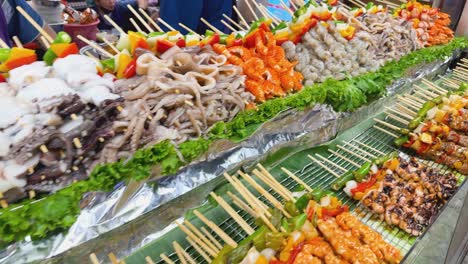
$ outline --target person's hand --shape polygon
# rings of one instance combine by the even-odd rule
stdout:
[[[147,8],[149,4],[149,0],[137,0],[138,6],[138,7],[143,9],[147,9]]]

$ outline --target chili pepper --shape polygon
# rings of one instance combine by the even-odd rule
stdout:
[[[333,195],[333,193],[331,191],[327,190],[323,190],[319,188],[316,188],[310,193],[314,200],[318,202],[322,199],[321,198],[327,195]]]
[[[302,242],[299,244],[295,247],[294,247],[292,251],[289,259],[287,263],[288,264],[293,264],[298,255],[302,250],[303,247],[305,243],[303,242]]]
[[[419,126],[419,124],[425,119],[423,118],[425,117],[419,116],[417,117],[411,121],[410,122],[408,125],[408,128],[412,130]]]
[[[266,245],[267,241],[266,236],[268,232],[268,229],[263,226],[261,226],[265,228],[260,228],[258,234],[257,231],[255,235],[252,239],[252,242],[256,249],[260,251],[266,248],[267,247]]]
[[[292,216],[296,216],[300,214],[300,212],[296,206],[292,201],[287,201],[284,206],[285,210]]]
[[[279,229],[281,225],[281,221],[283,216],[281,211],[279,209],[275,208],[274,207],[271,211],[271,216],[270,221],[272,224],[274,226]]]
[[[401,146],[408,142],[410,140],[410,136],[408,135],[404,135],[399,137],[394,140],[394,144],[397,146]]]
[[[48,65],[52,65],[52,64],[57,57],[57,55],[50,49],[48,49],[45,53],[43,57],[43,61]]]
[[[127,66],[123,73],[123,78],[129,79],[130,78],[136,75],[136,58],[134,58]]]
[[[397,150],[386,155],[380,157],[375,160],[374,161],[375,164],[380,166],[382,165],[389,160],[390,160],[394,158],[398,157],[398,153]]]
[[[351,192],[353,196],[354,196],[356,192],[363,192],[374,185],[376,182],[376,176],[374,175],[367,181],[359,183],[358,184],[355,188],[351,189]]]
[[[347,182],[354,179],[354,176],[353,171],[347,171],[347,172],[337,179],[331,184],[331,188],[336,191],[340,190],[341,189],[345,186]]]
[[[296,208],[301,212],[306,208],[309,202],[309,200],[313,199],[312,195],[310,193],[306,193],[297,199],[295,203]]]
[[[176,41],[176,45],[181,48],[186,47],[186,43],[185,39],[181,38],[180,38]]]
[[[265,239],[266,241],[265,248],[270,248],[276,251],[280,250],[282,247],[284,243],[285,237],[287,237],[287,235],[286,233],[276,232],[268,232],[267,234],[266,232]],[[263,250],[264,248],[261,249],[257,248],[259,250]]]
[[[357,171],[353,172],[355,180],[359,182],[362,182],[366,177],[369,173],[372,166],[372,162],[367,162],[363,164]]]
[[[427,101],[429,102],[424,103],[420,110],[418,111],[417,116],[425,118],[428,111],[433,108],[433,107],[437,105],[433,102],[431,101]]]

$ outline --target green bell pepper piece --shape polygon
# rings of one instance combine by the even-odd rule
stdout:
[[[109,58],[111,59],[102,60],[101,63],[102,64],[104,69],[110,69],[111,71],[115,71],[115,59],[113,58]]]
[[[463,83],[462,82],[457,90],[458,92],[462,92],[462,93],[468,90],[468,83],[464,82]]]
[[[208,37],[212,36],[216,33],[215,32],[210,30],[206,30],[205,33],[205,38]]]
[[[50,49],[48,49],[45,53],[43,57],[43,61],[48,65],[52,65],[54,61],[57,57],[57,55]]]
[[[347,172],[337,179],[331,184],[331,188],[336,191],[340,190],[341,189],[345,186],[348,181],[354,180],[354,176],[353,171],[347,171]]]
[[[386,162],[391,159],[398,157],[398,153],[397,150],[386,155],[384,155],[374,160],[374,164],[378,165],[379,166],[383,165]]]
[[[268,232],[265,237],[266,239],[266,247],[264,248],[270,248],[276,251],[280,250],[282,247],[286,236],[288,235],[286,233],[276,232]],[[259,250],[261,249],[256,248]]]
[[[211,263],[212,264],[223,264],[227,263],[227,257],[234,249],[233,247],[229,245],[225,245],[218,253],[216,257]]]
[[[68,44],[72,42],[72,40],[71,36],[67,33],[63,31],[59,31],[61,32],[58,32],[56,37],[53,42],[53,44],[57,44],[61,43]]]
[[[287,201],[284,205],[284,209],[292,216],[296,216],[300,214],[300,212],[296,206],[292,201]]]
[[[423,122],[425,117],[421,116],[419,116],[417,117],[411,121],[410,122],[408,125],[408,128],[412,130],[419,126],[420,123]]]
[[[266,248],[266,244],[267,240],[266,241],[266,236],[269,231],[265,226],[261,226],[265,228],[260,228],[258,233],[256,232],[253,234],[257,233],[256,234],[252,239],[252,242],[256,249],[260,251]]]
[[[222,44],[226,44],[226,40],[229,35],[223,34],[221,35],[220,36],[220,42],[218,43]]]
[[[315,201],[320,202],[321,198],[327,195],[331,195],[333,194],[332,192],[327,190],[323,190],[319,188],[315,188],[310,194]]]
[[[167,33],[164,32],[152,32],[148,34],[148,37],[154,37],[161,36]]]
[[[372,167],[372,162],[367,162],[363,164],[358,170],[353,173],[356,181],[361,182],[366,178],[370,171],[371,165]]]
[[[310,193],[306,193],[297,199],[295,205],[297,209],[301,212],[303,212],[306,208],[309,202],[309,200],[313,199],[312,195]]]
[[[394,140],[394,144],[397,146],[401,146],[410,140],[410,136],[409,135],[405,135],[403,136],[402,136]]]
[[[0,62],[4,62],[7,61],[10,56],[11,52],[11,49],[9,48],[0,48]]]

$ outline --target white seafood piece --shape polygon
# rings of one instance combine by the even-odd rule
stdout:
[[[0,157],[4,157],[8,155],[12,143],[12,139],[9,136],[4,133],[0,132]]]
[[[15,89],[8,84],[7,82],[2,82],[4,83],[0,83],[0,97],[15,96],[16,93],[16,89]]]
[[[77,128],[78,127],[82,124],[84,120],[83,116],[79,115],[81,116],[77,116],[77,118],[72,120],[68,121],[59,128],[59,131],[65,134],[72,130]]]
[[[45,62],[41,61],[38,61],[33,63],[19,67],[9,71],[9,75],[10,75],[8,80],[9,84],[14,86],[18,88],[26,86],[46,77],[50,73],[51,67],[47,66]]]
[[[87,56],[81,55],[70,55],[64,58],[56,60],[53,65],[53,69],[56,76],[61,78],[67,80],[69,75],[75,75],[85,73],[93,73],[97,74],[97,70],[98,62],[91,58]]]
[[[77,93],[66,84],[63,80],[56,78],[45,78],[36,82],[20,90],[17,95],[17,98],[23,100],[27,102],[33,102],[36,100],[39,102],[45,99],[55,97],[61,97],[75,94]]]
[[[82,91],[80,93],[81,99],[86,102],[91,102],[96,105],[100,105],[104,100],[110,99],[114,100],[121,97],[117,95],[110,92],[109,88],[108,88],[104,86],[100,85],[98,86],[93,86],[90,88],[86,88]]]
[[[5,192],[11,189],[16,187],[20,188],[26,186],[26,180],[17,177],[26,172],[29,168],[36,166],[39,161],[39,155],[36,155],[29,160],[23,164],[19,164],[12,160],[4,161],[0,161],[0,192]]]
[[[255,247],[252,247],[248,252],[244,259],[239,263],[242,264],[255,264],[258,259],[260,256],[260,252],[257,251]]]
[[[18,100],[14,97],[0,97],[0,128],[5,128],[10,125],[15,123],[16,121],[24,115],[32,112],[32,108],[29,104],[22,102]]]

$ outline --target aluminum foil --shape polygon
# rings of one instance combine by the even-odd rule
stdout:
[[[158,179],[158,171],[154,171],[154,179],[142,182],[131,182],[127,185],[116,186],[115,190],[109,194],[99,192],[87,194],[90,202],[81,212],[76,222],[68,231],[40,241],[25,241],[10,246],[0,254],[0,263],[26,263],[30,262],[53,263],[83,263],[90,253],[95,252],[99,259],[109,261],[106,256],[110,251],[122,258],[139,248],[159,237],[172,227],[171,223],[184,214],[187,210],[203,203],[210,191],[223,182],[223,177],[219,177],[225,171],[234,171],[241,168],[248,170],[253,165],[266,159],[280,161],[297,152],[323,143],[333,138],[339,133],[372,116],[394,99],[394,94],[406,92],[413,83],[424,77],[429,79],[446,71],[450,62],[460,54],[456,53],[446,60],[420,66],[405,77],[393,83],[388,89],[388,96],[380,99],[351,113],[336,113],[327,105],[318,105],[301,111],[294,109],[287,110],[263,125],[248,139],[238,144],[223,139],[214,143],[203,157],[182,169],[177,174]]]

